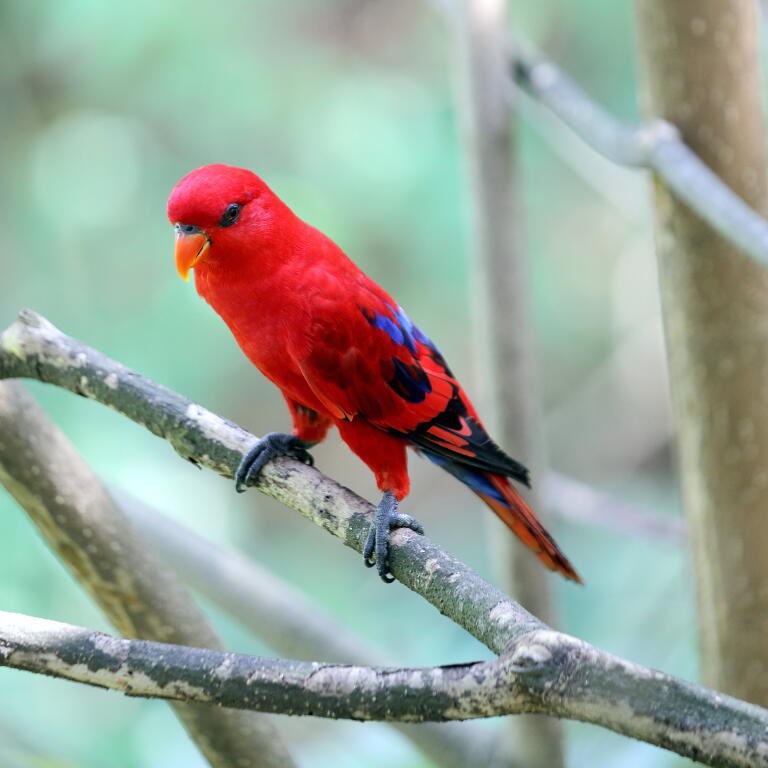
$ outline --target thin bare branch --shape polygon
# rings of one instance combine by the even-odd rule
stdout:
[[[516,41],[511,46],[511,63],[514,80],[521,89],[545,105],[594,150],[616,164],[652,170],[662,178],[674,194],[717,231],[763,265],[768,265],[768,221],[746,203],[719,178],[682,139],[676,127],[669,122],[658,120],[639,126],[626,124],[616,119],[590,98],[565,74],[541,55],[531,53],[527,47]]]
[[[669,517],[652,513],[616,498],[574,478],[551,470],[544,478],[541,493],[544,503],[561,519],[594,526],[632,536],[638,536],[680,545],[687,540],[686,524],[682,517]]]
[[[554,64],[539,53],[535,53],[530,45],[513,39],[510,45],[510,65],[514,82],[526,93],[547,107],[596,152],[615,164],[635,168],[646,168],[655,172],[679,198],[723,236],[761,264],[768,265],[768,221],[746,203],[714,173],[682,139],[676,127],[664,120],[655,120],[645,125],[631,125],[618,120],[585,94],[583,90]],[[445,12],[454,15],[458,13],[459,0],[433,0],[433,4]]]
[[[768,221],[745,202],[711,170],[703,160],[683,141],[677,128],[665,120],[655,120],[644,125],[631,125],[618,120],[585,94],[583,90],[554,64],[526,43],[513,39],[510,43],[510,67],[513,80],[526,93],[543,104],[562,120],[570,129],[599,154],[618,165],[652,170],[662,179],[674,194],[717,231],[761,264],[768,265]],[[432,0],[433,4],[447,16],[454,17],[459,13],[459,0]]]

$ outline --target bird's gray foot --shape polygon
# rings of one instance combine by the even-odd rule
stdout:
[[[374,512],[363,554],[365,564],[368,568],[376,565],[379,576],[385,583],[392,583],[395,579],[389,572],[389,541],[391,529],[403,527],[408,528],[419,534],[423,534],[423,527],[419,522],[409,515],[398,513],[398,501],[391,492],[386,491]]]
[[[255,483],[264,466],[273,459],[282,456],[288,456],[310,465],[314,463],[313,458],[306,448],[313,444],[304,441],[294,435],[274,432],[264,436],[248,450],[242,459],[235,473],[234,479],[237,492],[241,493]]]

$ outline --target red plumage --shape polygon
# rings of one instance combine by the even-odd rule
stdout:
[[[471,403],[433,343],[412,322],[392,298],[357,267],[333,241],[294,215],[263,181],[249,171],[216,164],[192,171],[176,185],[168,202],[168,217],[177,227],[197,238],[178,268],[183,272],[194,266],[197,291],[224,319],[247,357],[284,393],[293,421],[295,435],[308,442],[319,442],[334,423],[347,445],[373,470],[379,488],[401,499],[410,491],[405,449],[410,445],[473,489],[547,566],[578,582],[576,572],[506,477],[528,483],[527,471],[492,443]]]

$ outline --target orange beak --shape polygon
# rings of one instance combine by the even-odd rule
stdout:
[[[189,271],[198,263],[203,259],[210,245],[210,241],[205,232],[199,231],[187,234],[181,231],[177,226],[175,242],[175,257],[177,270],[180,276],[186,281],[189,279]]]

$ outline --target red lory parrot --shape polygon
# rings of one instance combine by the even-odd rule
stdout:
[[[478,495],[546,566],[579,583],[578,574],[508,479],[529,485],[528,469],[504,453],[489,436],[474,408],[435,344],[416,326],[394,299],[359,269],[332,240],[296,216],[258,176],[248,170],[217,164],[197,168],[179,181],[169,197],[167,213],[176,233],[175,255],[178,272],[186,280],[194,268],[196,290],[225,321],[247,358],[280,389],[293,420],[293,434],[271,433],[260,439],[245,455],[234,477],[238,492],[253,484],[267,462],[281,455],[312,463],[308,448],[321,441],[333,425],[350,448],[370,468],[383,495],[374,513],[363,554],[366,566],[376,566],[382,580],[392,582],[388,559],[390,530],[402,526],[423,534],[421,524],[397,508],[409,491],[406,449],[411,448],[449,473]]]

